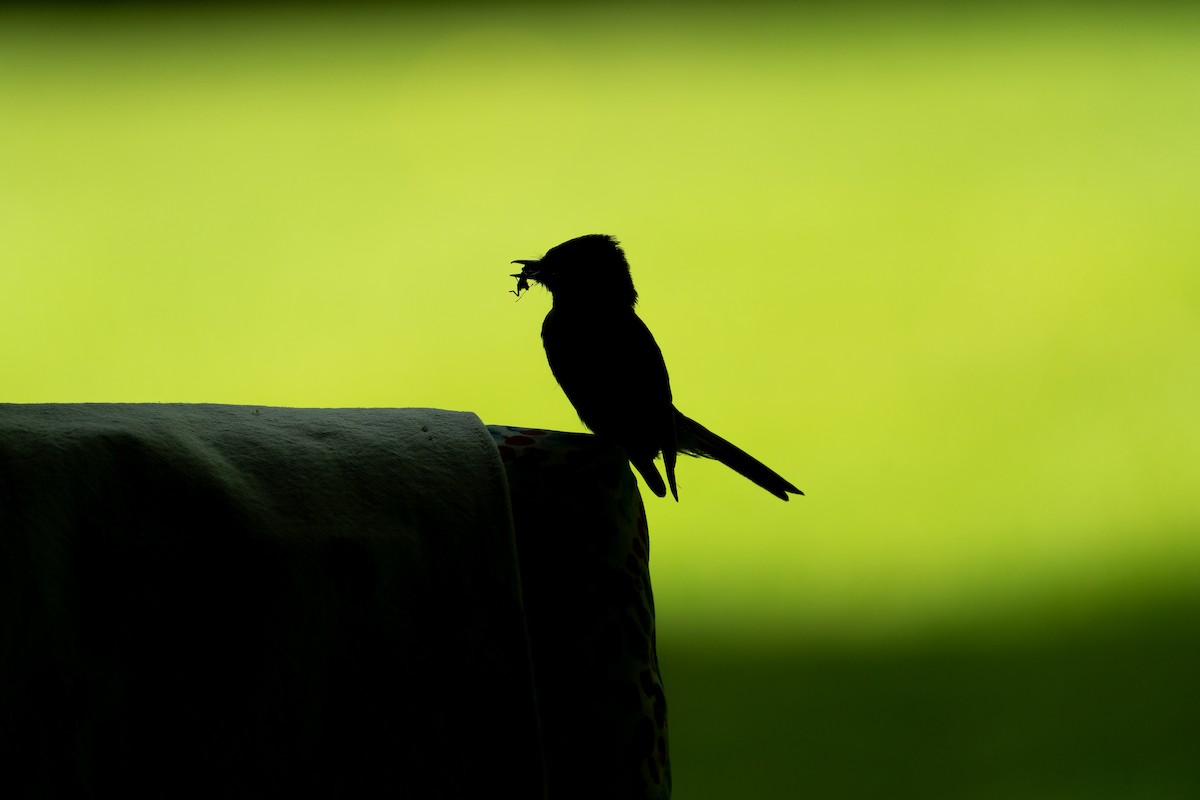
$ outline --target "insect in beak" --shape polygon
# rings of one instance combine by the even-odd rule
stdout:
[[[527,277],[522,274],[515,274],[510,277],[514,277],[518,278],[516,290],[510,290],[508,291],[516,296],[519,301],[522,292],[529,290],[530,285]]]
[[[536,266],[539,262],[536,260],[515,260],[510,263],[521,264],[523,268],[521,272],[512,274],[510,276],[518,279],[516,290],[510,290],[519,300],[521,293],[529,290],[530,286],[529,282],[530,278],[536,279],[538,272]]]

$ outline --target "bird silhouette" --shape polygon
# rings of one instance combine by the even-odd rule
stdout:
[[[552,306],[542,325],[542,339],[551,371],[587,428],[621,447],[650,490],[658,497],[665,496],[667,488],[653,461],[661,454],[671,494],[678,501],[675,467],[678,453],[715,459],[786,502],[790,494],[803,495],[800,490],[759,461],[674,408],[666,364],[653,335],[634,311],[637,297],[626,256],[614,237],[595,233],[567,241],[550,249],[541,259],[512,261],[521,265],[516,294],[529,288],[529,281],[541,284],[552,294]]]

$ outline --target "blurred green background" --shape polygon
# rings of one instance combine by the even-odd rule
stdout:
[[[485,422],[582,430],[546,367],[537,332],[550,300],[538,288],[514,303],[509,263],[586,232],[614,233],[625,245],[642,299],[639,308],[668,358],[678,407],[772,465],[809,494],[785,505],[711,462],[683,462],[678,505],[647,496],[677,798],[1179,798],[1200,796],[1197,677],[1200,673],[1200,224],[1200,14],[1185,6],[987,5],[547,5],[433,5],[416,7],[34,8],[0,10],[0,401],[159,401],[311,406],[432,406],[475,411]]]

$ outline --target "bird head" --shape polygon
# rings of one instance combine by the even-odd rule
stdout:
[[[540,260],[516,260],[511,263],[522,265],[522,271],[511,276],[518,278],[518,289],[527,288],[529,281],[538,282],[550,291],[556,303],[606,308],[617,306],[631,307],[636,303],[637,297],[626,258],[616,239],[608,235],[592,234],[569,240],[550,249]]]

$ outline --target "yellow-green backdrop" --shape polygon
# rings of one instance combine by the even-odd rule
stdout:
[[[613,233],[624,243],[642,299],[639,307],[666,355],[679,408],[763,459],[808,493],[785,505],[709,461],[681,464],[679,505],[648,497],[662,661],[670,700],[677,797],[1195,797],[1200,786],[1193,760],[1200,644],[1200,14],[1175,6],[999,5],[656,5],[588,4],[226,8],[52,7],[0,10],[0,401],[169,401],[311,406],[432,406],[476,411],[486,422],[582,430],[546,367],[537,332],[550,299],[538,288],[515,302],[509,263],[586,232]]]

